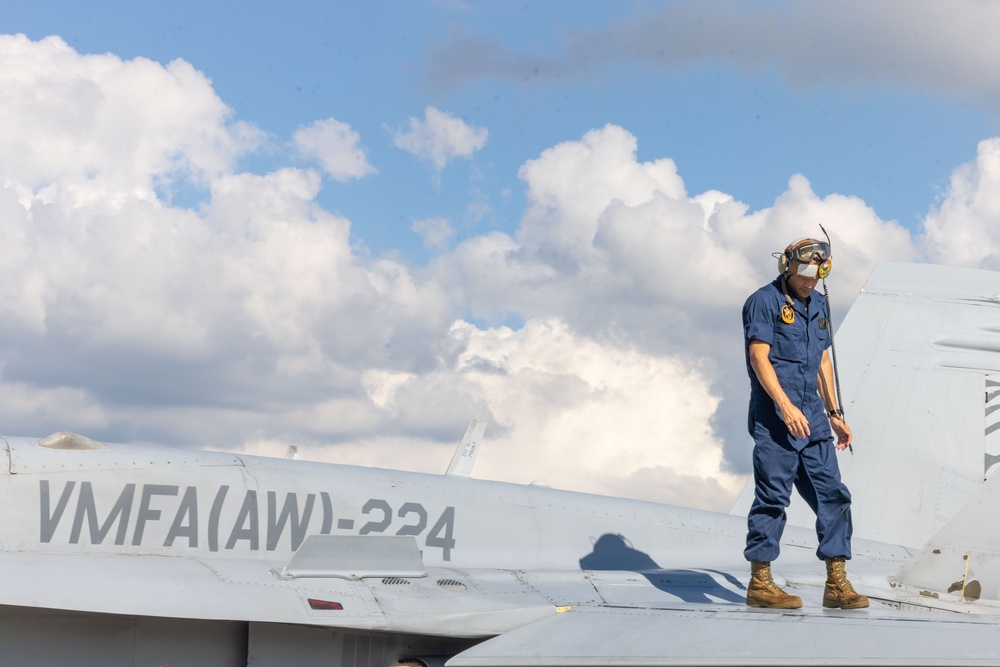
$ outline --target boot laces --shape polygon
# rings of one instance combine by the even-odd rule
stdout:
[[[774,582],[770,567],[763,567],[755,572],[755,575],[761,585],[771,593],[773,594],[784,593],[784,591]]]
[[[847,578],[846,567],[843,561],[833,561],[831,570],[834,579],[841,589],[850,593],[856,593],[851,583]]]

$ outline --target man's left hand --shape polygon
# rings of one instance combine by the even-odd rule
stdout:
[[[843,417],[839,416],[835,416],[830,419],[830,423],[833,430],[837,437],[837,441],[835,446],[837,450],[843,450],[851,446],[853,437],[850,429]]]

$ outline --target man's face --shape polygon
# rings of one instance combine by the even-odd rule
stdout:
[[[795,259],[791,264],[791,270],[787,279],[788,287],[801,299],[805,299],[809,297],[819,281],[818,277],[810,278],[798,274],[798,270],[801,263]]]

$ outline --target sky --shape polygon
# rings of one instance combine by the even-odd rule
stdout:
[[[1000,270],[1000,81],[995,75],[1000,2],[919,0],[595,2],[584,0],[530,3],[457,1],[136,3],[39,1],[8,7],[0,19],[0,372],[0,432],[40,436],[66,429],[98,439],[282,456],[294,444],[304,459],[443,473],[471,417],[489,422],[474,476],[727,511],[749,474],[752,443],[745,430],[747,391],[739,312],[745,297],[776,274],[772,253],[826,226],[833,240],[835,269],[829,281],[834,319],[842,317],[877,262],[917,261]]]

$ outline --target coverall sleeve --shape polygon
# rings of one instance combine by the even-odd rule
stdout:
[[[754,339],[772,345],[774,341],[774,322],[775,314],[772,300],[758,292],[752,295],[747,301],[743,310],[744,337],[747,344]]]

